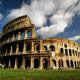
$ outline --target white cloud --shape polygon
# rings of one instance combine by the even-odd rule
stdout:
[[[68,27],[69,27],[70,24],[72,24],[72,17],[75,16],[76,13],[80,12],[80,3],[78,1],[80,0],[32,0],[31,4],[29,5],[28,5],[24,3],[22,4],[21,8],[14,9],[10,10],[10,11],[7,18],[10,20],[20,16],[28,14],[27,15],[31,17],[32,23],[33,23],[37,26],[35,27],[39,27],[41,28],[37,30],[37,33],[41,35],[43,35],[41,36],[45,38],[48,37],[53,37],[62,32],[64,32],[64,30]],[[47,24],[47,19],[48,17],[46,16],[51,16],[49,19],[49,20],[51,24],[49,26],[45,26],[43,25]]]
[[[76,36],[75,36],[71,38],[68,39],[72,40],[76,40],[74,41],[80,40],[80,35]]]

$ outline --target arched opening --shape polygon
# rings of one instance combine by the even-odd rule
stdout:
[[[18,56],[17,59],[17,67],[20,68],[21,68],[22,64],[22,56]]]
[[[8,45],[7,48],[7,54],[11,53],[10,52],[10,45]]]
[[[20,33],[21,35],[21,39],[23,40],[25,35],[24,31]]]
[[[56,60],[53,59],[53,67],[56,67]]]
[[[61,55],[63,55],[64,51],[62,47],[60,50]]]
[[[35,58],[34,61],[34,68],[39,68],[40,62],[41,61],[37,58]]]
[[[11,67],[14,68],[15,62],[15,57],[13,56],[11,56],[10,60],[11,58]]]
[[[74,61],[75,68],[77,68],[76,61]]]
[[[31,49],[31,44],[29,42],[26,47],[26,51],[30,51]]]
[[[47,51],[48,51],[48,50],[47,46],[44,46],[44,50]]]
[[[55,46],[51,45],[50,47],[50,51],[55,51]]]
[[[64,47],[67,48],[67,44],[64,44]]]
[[[16,51],[16,44],[13,44],[12,49],[13,51],[11,52],[15,53]]]
[[[75,50],[72,50],[73,54],[73,56],[75,56],[74,51]]]
[[[32,36],[32,32],[30,31],[28,31],[27,34],[28,39],[30,39]]]
[[[31,60],[28,58],[26,59],[25,68],[29,69],[30,67]]]
[[[65,49],[65,55],[68,56],[68,51],[69,50]]]
[[[23,50],[23,43],[19,43],[19,52],[22,52]]]
[[[47,58],[44,58],[43,61],[43,68],[46,69],[48,68],[49,64],[49,62]]]
[[[37,51],[40,51],[40,45],[39,44],[35,44],[35,49],[33,50]]]
[[[5,64],[5,68],[8,68],[9,58],[7,57],[5,57],[5,62],[4,60]]]
[[[72,56],[71,49],[69,49],[69,56]]]
[[[70,61],[71,65],[71,68],[74,68],[74,65],[72,60]]]
[[[66,60],[67,67],[70,68],[69,60]]]
[[[15,39],[18,40],[18,33],[16,31],[15,35]]]
[[[61,58],[58,62],[59,66],[59,68],[62,68],[63,66],[63,60]]]

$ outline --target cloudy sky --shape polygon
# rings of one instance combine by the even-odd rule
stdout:
[[[33,24],[35,24],[37,34],[43,37],[41,38],[56,37],[61,37],[70,39],[80,42],[80,0],[0,0],[0,31],[2,31],[3,26],[8,22],[13,19],[20,16],[25,15],[31,16],[30,17],[31,19]]]

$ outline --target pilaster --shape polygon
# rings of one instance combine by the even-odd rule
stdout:
[[[34,59],[35,58],[31,57],[31,64],[30,68],[33,69],[34,67]]]
[[[17,69],[17,58],[16,56],[15,61],[14,69]]]
[[[26,63],[25,57],[23,57],[22,64],[22,69],[25,69],[25,61]]]
[[[16,50],[16,54],[18,54],[19,50],[19,45],[17,43]]]
[[[23,50],[23,54],[27,53],[26,52],[26,48],[27,44],[24,42]]]

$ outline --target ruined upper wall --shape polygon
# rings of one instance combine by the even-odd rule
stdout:
[[[29,17],[30,16],[24,15],[26,16],[22,16],[15,19],[11,21],[7,24],[5,25],[3,29],[3,33],[5,33],[9,32],[13,30],[15,30],[19,28],[29,27],[33,27],[34,26],[31,21]]]
[[[63,38],[50,38],[43,40],[43,44],[48,44],[46,45],[51,44],[55,45],[56,43],[56,46],[62,47],[66,47],[66,46],[70,48],[74,48],[78,49],[79,48],[80,50],[80,44],[74,41]]]

